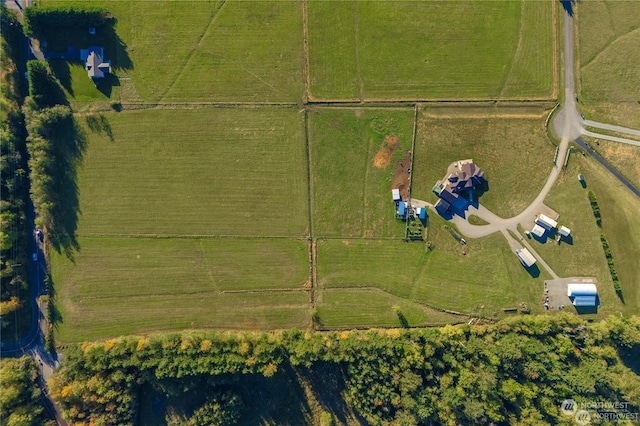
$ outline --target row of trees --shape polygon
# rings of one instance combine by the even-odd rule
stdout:
[[[612,317],[601,323],[588,324],[576,316],[560,314],[553,316],[528,316],[509,319],[494,325],[472,326],[447,326],[439,329],[367,331],[317,333],[294,331],[267,334],[199,332],[121,338],[69,347],[66,352],[66,360],[50,384],[53,396],[63,408],[65,415],[74,422],[100,424],[133,424],[137,419],[141,390],[150,388],[167,395],[187,395],[195,389],[211,389],[211,401],[190,413],[191,419],[204,414],[227,420],[210,424],[231,424],[241,403],[249,408],[260,402],[251,392],[240,392],[242,401],[232,394],[220,398],[221,389],[243,389],[258,376],[267,381],[292,380],[303,371],[315,371],[320,378],[337,372],[341,377],[340,404],[346,405],[372,424],[572,424],[573,419],[561,414],[559,404],[569,396],[579,402],[628,402],[627,411],[632,412],[640,407],[640,318]]]
[[[24,10],[24,34],[29,37],[39,38],[37,39],[47,38],[49,32],[62,29],[75,28],[99,27],[105,24],[107,13],[106,9],[87,6],[55,6],[29,7]]]
[[[20,77],[17,65],[19,57],[20,26],[14,15],[9,12],[4,4],[0,4],[0,28],[2,33],[0,39],[0,191],[2,198],[0,202],[0,335],[6,340],[19,338],[20,333],[25,331],[30,321],[27,281],[28,250],[27,243],[27,224],[26,215],[28,191],[24,122],[20,107],[21,100],[20,89]]]
[[[49,241],[57,251],[64,250],[69,256],[79,247],[75,236],[79,211],[78,190],[76,179],[76,170],[81,160],[86,141],[83,134],[76,123],[63,91],[46,62],[35,60],[27,62],[29,89],[29,96],[25,101],[23,108],[28,136],[27,141],[31,184],[30,191],[35,210],[37,214],[36,224],[45,230]]]

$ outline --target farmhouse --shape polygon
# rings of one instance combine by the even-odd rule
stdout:
[[[97,46],[92,46],[86,49],[81,49],[80,54],[81,60],[85,61],[85,68],[90,78],[94,79],[101,79],[105,77],[105,74],[111,73],[111,66],[110,61],[104,59],[104,48]]]
[[[529,267],[533,266],[536,262],[536,260],[533,256],[528,250],[527,248],[524,248],[514,251],[520,260],[520,261],[525,267]]]
[[[597,289],[595,284],[591,283],[571,283],[567,285],[568,292],[568,296],[572,302],[574,306],[579,307],[593,307],[597,306]]]
[[[461,160],[451,163],[444,178],[436,182],[433,191],[440,199],[436,206],[439,211],[448,211],[451,205],[458,208],[463,207],[468,201],[462,196],[466,193],[469,197],[473,197],[473,190],[478,186],[486,182],[485,174],[480,168],[476,166],[471,158],[466,160]]]

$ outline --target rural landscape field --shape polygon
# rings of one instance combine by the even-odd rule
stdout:
[[[636,419],[640,408],[640,59],[640,3],[631,1],[441,0],[406,1],[324,0],[94,0],[0,0],[1,211],[0,236],[1,417],[9,424],[140,425],[265,425],[588,424],[604,418]]]
[[[431,213],[425,233],[428,243],[404,243],[405,223],[397,219],[390,195],[400,161],[414,166],[406,185],[414,197],[436,203],[431,188],[454,159],[472,158],[488,173],[490,188],[480,201],[502,218],[517,215],[536,197],[551,170],[555,144],[544,127],[558,93],[558,20],[562,7],[551,2],[459,2],[454,4],[385,2],[199,2],[188,14],[179,2],[119,2],[104,4],[115,17],[120,46],[111,47],[118,83],[106,94],[89,87],[76,63],[53,69],[71,75],[66,90],[89,141],[78,176],[81,210],[77,233],[80,250],[71,258],[51,252],[52,279],[58,291],[61,316],[58,338],[65,342],[184,327],[250,329],[400,326],[398,311],[413,326],[466,322],[473,318],[498,318],[524,302],[532,312],[541,312],[540,287],[548,272],[532,277],[517,261],[508,244],[499,234],[472,240],[463,248],[447,231],[445,221]],[[582,262],[573,269],[563,261],[556,267],[570,274],[583,275]],[[636,297],[634,303],[603,309],[637,311]],[[591,268],[603,262],[594,244]],[[588,271],[606,283],[604,268]],[[122,104],[122,112],[111,111],[110,102]],[[466,101],[454,104],[430,101]],[[45,5],[73,3],[49,1]]]

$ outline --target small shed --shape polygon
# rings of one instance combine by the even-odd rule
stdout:
[[[597,289],[595,284],[591,283],[572,283],[567,285],[568,293],[568,297],[591,296],[595,297],[597,294]]]
[[[398,205],[398,215],[403,218],[404,218],[406,214],[406,203],[402,202],[401,201]]]
[[[421,207],[417,209],[417,214],[419,219],[423,220],[426,219],[426,209],[425,207]]]
[[[516,254],[520,260],[520,261],[525,267],[529,267],[533,266],[536,262],[536,260],[533,256],[528,250],[527,248],[523,248],[515,251]]]
[[[557,221],[541,213],[542,214],[539,214],[535,221],[535,223],[539,225],[548,230],[549,230],[557,228]]]
[[[559,230],[559,234],[563,237],[565,237],[565,238],[569,236],[571,231],[570,229],[564,226],[561,226]]]
[[[579,174],[578,176],[578,180],[581,182],[584,182],[585,179],[583,174]]]
[[[397,202],[401,200],[400,192],[399,189],[392,189],[392,198],[394,202]]]
[[[543,238],[544,235],[546,231],[546,229],[541,226],[537,224],[536,223],[531,231],[532,234],[539,238]]]

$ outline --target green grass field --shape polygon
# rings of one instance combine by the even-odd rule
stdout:
[[[640,98],[640,53],[637,48],[640,41],[640,3],[629,1],[597,1],[582,2],[578,8],[577,20],[579,56],[580,63],[578,85],[581,107],[587,116],[596,120],[640,128],[640,106],[637,102]]]
[[[289,101],[295,102],[303,97],[303,51],[302,8],[300,2],[263,1],[249,2],[199,1],[187,3],[180,1],[160,1],[126,2],[96,1],[93,5],[105,7],[118,20],[115,30],[125,46],[125,51],[132,65],[125,68],[115,66],[115,73],[120,79],[120,97],[123,102]],[[58,0],[42,2],[48,5],[71,5],[74,1]]]
[[[252,329],[302,327],[308,326],[310,305],[308,293],[304,290],[309,270],[307,242],[293,239],[177,238],[87,238],[80,239],[82,248],[74,263],[59,255],[54,255],[52,261],[53,279],[59,289],[59,304],[63,319],[59,327],[59,338],[63,341],[78,341],[121,334],[147,332],[158,329],[209,328],[247,328]]]
[[[105,114],[112,137],[106,131],[90,133],[91,137],[79,178],[82,206],[82,217],[79,227],[80,235],[119,234],[286,236],[302,236],[308,233],[307,176],[302,117],[293,109],[157,109]]]
[[[517,2],[502,2],[497,7],[495,2],[371,2],[328,2],[314,1],[309,3],[309,37],[311,92],[314,97],[325,99],[345,98],[378,99],[488,98],[532,96],[550,98],[553,88],[552,2],[530,2],[521,4]]]
[[[374,312],[379,311],[386,321],[394,321],[393,312],[380,307],[395,304],[406,307],[405,314],[410,323],[419,324],[427,322],[433,313],[419,310],[431,307],[490,317],[502,315],[502,308],[516,307],[519,302],[527,302],[533,311],[540,311],[536,303],[542,292],[542,280],[548,277],[545,272],[534,278],[522,267],[502,236],[498,234],[472,241],[463,247],[444,229],[445,221],[431,215],[428,237],[435,247],[433,251],[427,250],[424,244],[384,240],[341,239],[321,240],[318,244],[317,264],[318,286],[321,290],[318,311],[324,324],[336,325],[343,321],[353,307],[353,302],[338,303],[336,294],[343,294],[344,289],[352,289],[348,297],[355,297],[355,291],[365,290],[372,295],[386,294],[381,298],[363,298],[357,322],[361,326],[368,320],[368,325],[374,326]],[[396,301],[404,299],[404,305]]]
[[[640,189],[640,147],[599,139],[596,144],[593,138],[588,137],[584,137],[584,140],[612,165],[636,187]]]
[[[552,166],[555,146],[547,138],[544,123],[546,111],[539,109],[537,113],[528,109],[521,111],[517,108],[486,108],[482,114],[476,107],[466,111],[462,108],[436,108],[423,108],[419,123],[414,166],[413,195],[417,198],[436,203],[437,197],[431,192],[435,182],[443,177],[449,164],[453,161],[471,158],[487,175],[489,190],[481,197],[480,202],[500,217],[514,217],[533,201],[546,181]]]
[[[309,123],[312,193],[313,232],[315,237],[404,237],[405,224],[395,219],[395,207],[391,197],[392,178],[397,164],[411,148],[414,114],[413,109],[337,109],[327,108],[316,110],[310,114]],[[396,135],[400,143],[386,167],[379,168],[374,165],[374,160],[387,135]]]

